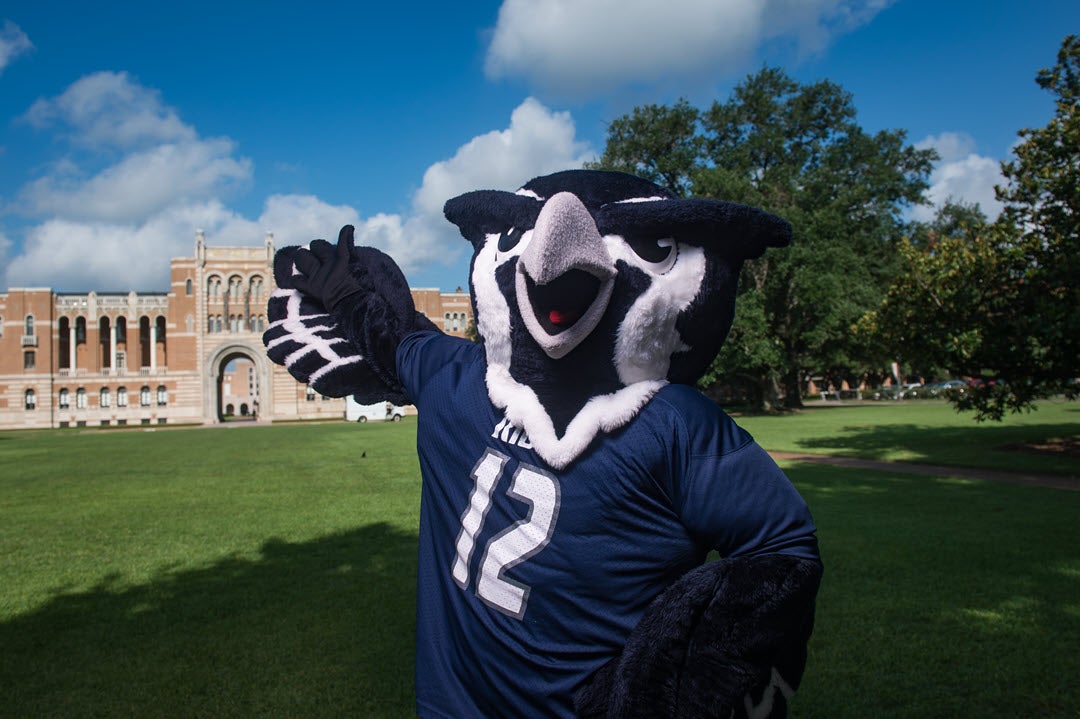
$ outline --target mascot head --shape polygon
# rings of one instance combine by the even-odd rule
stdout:
[[[516,192],[474,191],[447,201],[444,212],[474,247],[470,279],[477,330],[486,351],[488,392],[494,404],[504,409],[511,422],[525,430],[537,452],[556,469],[567,465],[583,452],[599,431],[610,432],[627,423],[666,382],[693,384],[709,366],[723,342],[733,318],[738,275],[743,261],[790,242],[791,228],[783,219],[746,206],[716,200],[680,199],[651,182],[621,173],[575,169],[533,179]]]

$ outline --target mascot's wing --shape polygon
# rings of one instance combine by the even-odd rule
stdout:
[[[820,562],[782,555],[722,559],[702,566],[684,576],[654,601],[630,637],[621,655],[600,669],[579,692],[575,702],[580,717],[702,719],[709,716],[739,719],[774,719],[787,716],[787,703],[800,683],[806,659],[806,645],[812,629],[814,601],[821,575]]]
[[[403,405],[408,401],[397,378],[395,357],[398,344],[409,332],[437,329],[428,319],[416,311],[408,285],[396,263],[384,253],[369,247],[349,248],[348,270],[355,283],[355,291],[328,311],[321,300],[294,287],[294,278],[300,274],[296,266],[297,253],[308,252],[307,248],[285,247],[275,255],[274,271],[277,288],[268,301],[269,327],[262,336],[268,355],[275,363],[283,365],[296,380],[327,396],[336,397],[353,396],[363,404],[386,400]]]

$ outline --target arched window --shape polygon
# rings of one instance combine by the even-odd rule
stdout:
[[[117,390],[117,407],[128,407],[128,400],[126,387],[121,386]]]
[[[214,316],[212,315],[208,317],[207,330],[208,333],[214,333],[215,329],[215,323]]]
[[[222,315],[217,315],[215,319],[215,327],[214,331],[218,333],[222,332],[223,326],[222,319]]]
[[[235,333],[239,331],[239,326],[238,319],[236,315],[229,315],[229,332]]]
[[[36,392],[32,389],[26,389],[24,396],[24,406],[25,410],[32,410],[36,409]]]
[[[262,298],[263,290],[263,279],[259,276],[254,276],[250,282],[250,290],[252,299],[259,300]]]
[[[127,321],[126,317],[121,316],[116,319],[115,330],[117,343],[126,343],[126,333]]]
[[[86,318],[81,316],[76,318],[75,326],[76,334],[76,344],[85,344],[87,340],[86,327]]]
[[[460,317],[459,313],[454,313],[452,318],[453,324],[453,331],[460,331]]]
[[[259,314],[257,322],[257,331],[262,333],[265,329],[265,320],[264,316],[260,315]]]
[[[76,392],[76,409],[84,410],[87,409],[88,404],[87,395],[85,388],[79,387]]]
[[[65,410],[70,408],[70,391],[66,388],[61,388],[58,397],[58,405],[60,409]]]
[[[150,406],[151,402],[151,391],[149,386],[143,386],[140,390],[140,406],[145,407]]]
[[[57,324],[58,328],[58,367],[61,369],[70,369],[71,344],[70,339],[71,334],[70,319],[67,317],[60,317]]]
[[[185,294],[189,297],[192,293],[193,289],[193,285],[192,281],[189,277],[185,283]]]
[[[99,406],[102,408],[109,408],[111,404],[111,398],[110,391],[108,387],[102,387],[99,394]]]
[[[99,319],[99,337],[101,366],[104,368],[111,368],[113,362],[111,354],[111,326],[109,317],[104,316]]]
[[[34,337],[34,319],[33,315],[26,315],[25,319],[24,334],[27,337]]]
[[[163,385],[159,385],[156,390],[157,398],[157,406],[166,406],[168,397],[167,388]]]
[[[162,316],[158,316],[155,321],[155,328],[156,342],[160,343],[164,343],[166,339],[166,319]]]
[[[314,389],[310,385],[306,387],[306,400],[310,402],[315,401],[316,393]]]

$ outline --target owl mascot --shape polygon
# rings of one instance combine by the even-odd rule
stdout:
[[[473,246],[470,286],[479,343],[446,335],[415,310],[406,280],[393,260],[374,248],[353,246],[353,227],[342,228],[336,246],[323,240],[278,251],[265,343],[270,358],[322,395],[415,404],[422,483],[417,606],[416,697],[420,717],[782,717],[802,675],[821,570],[814,525],[803,499],[761,447],[694,386],[721,347],[733,317],[741,263],[789,242],[792,228],[783,220],[750,207],[715,200],[681,199],[650,182],[622,173],[576,170],[535,178],[516,192],[476,190],[447,201],[444,214]]]

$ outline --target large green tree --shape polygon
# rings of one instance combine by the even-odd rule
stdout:
[[[867,310],[878,303],[896,264],[891,247],[900,238],[904,206],[920,201],[935,154],[908,146],[904,131],[890,130],[869,134],[858,125],[852,96],[830,81],[800,84],[779,69],[765,68],[740,83],[728,98],[700,111],[682,101],[671,107],[650,105],[612,122],[604,153],[594,166],[633,172],[652,178],[680,194],[722,199],[754,205],[787,218],[795,228],[793,245],[747,264],[740,279],[740,294],[732,333],[706,380],[742,378],[752,389],[759,406],[777,405],[781,394],[787,407],[801,405],[801,385],[808,372],[832,371],[839,375],[850,373],[865,353],[850,328]]]
[[[953,398],[961,409],[974,409],[976,418],[1000,419],[1006,412],[1030,408],[1037,399],[1059,393],[1075,398],[1080,367],[1080,188],[1080,37],[1068,36],[1062,43],[1055,66],[1037,73],[1037,84],[1055,95],[1055,115],[1044,128],[1022,130],[1014,159],[1001,165],[1007,182],[996,190],[1005,210],[993,224],[976,221],[956,222],[956,206],[946,206],[929,232],[918,232],[901,246],[904,265],[881,308],[867,317],[861,326],[908,361],[932,361],[957,373],[983,380],[975,390]]]

